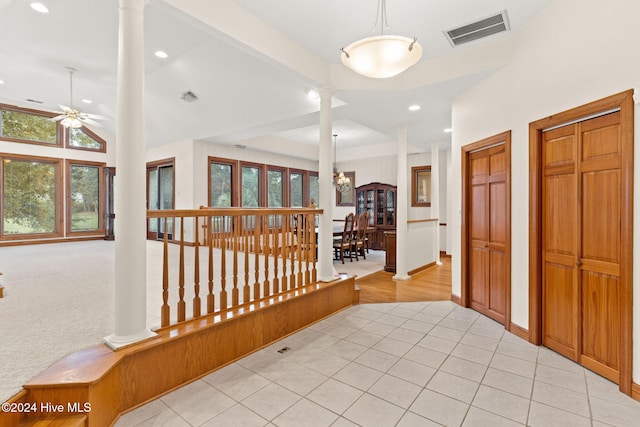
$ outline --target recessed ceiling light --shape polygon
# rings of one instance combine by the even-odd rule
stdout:
[[[407,108],[411,111],[417,111],[421,109],[421,106],[419,105],[412,105]]]
[[[49,9],[43,3],[39,2],[32,2],[31,4],[30,2],[30,7],[34,10],[40,13],[45,14],[49,12]]]
[[[451,128],[447,128],[443,130],[445,133],[451,133],[452,131],[452,129]]]
[[[0,85],[4,84],[5,82],[2,80],[0,80]]]
[[[310,89],[307,93],[308,97],[312,99],[318,99],[320,95],[319,96],[319,92],[315,89]]]
[[[92,100],[88,99],[82,99],[82,102],[87,104],[91,104],[92,102]]]
[[[154,52],[154,55],[159,58],[163,59],[167,59],[168,58],[168,54],[164,51],[162,50],[158,50]]]

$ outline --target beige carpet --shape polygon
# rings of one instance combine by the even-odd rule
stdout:
[[[113,332],[114,312],[113,295],[114,271],[114,243],[103,241],[0,247],[0,271],[4,274],[0,279],[5,287],[5,297],[0,299],[0,323],[2,330],[0,337],[0,401],[5,401],[20,390],[29,379],[69,353],[101,343],[103,338]],[[149,327],[157,327],[160,321],[161,291],[162,282],[161,269],[162,243],[149,241],[147,247],[147,302],[147,315]],[[371,251],[366,260],[342,263],[333,261],[337,272],[363,276],[383,269],[384,252]],[[187,248],[185,256],[186,261],[187,303],[192,298],[193,268],[193,248]],[[177,269],[178,245],[170,245],[171,258],[170,281],[177,284]],[[201,271],[201,288],[205,290],[207,269],[203,267]],[[175,301],[177,285],[172,285],[171,301]],[[233,282],[230,276],[227,281],[228,290]],[[244,286],[244,276],[240,275],[239,283]],[[201,263],[207,258],[201,255]],[[255,280],[252,272],[251,283]],[[188,305],[187,313],[192,312]]]

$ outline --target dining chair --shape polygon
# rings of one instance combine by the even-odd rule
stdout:
[[[366,252],[365,254],[366,244],[365,240],[366,238],[366,232],[368,225],[368,220],[366,212],[358,216],[357,226],[352,243],[352,251],[355,252],[357,262],[359,254],[362,254],[363,258],[366,259]]]
[[[344,228],[341,236],[333,241],[334,257],[337,261],[338,255],[344,265],[344,259],[345,253],[347,253],[351,262],[353,261],[353,251],[351,250],[352,246],[354,225],[355,219],[353,213],[349,213],[345,218]]]

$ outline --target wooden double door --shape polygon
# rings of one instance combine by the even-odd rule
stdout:
[[[626,208],[623,187],[623,165],[620,120],[620,111],[543,132],[541,157],[542,171],[541,219],[542,273],[542,344],[614,381],[619,382],[620,354],[621,303],[622,216]]]
[[[510,138],[510,131],[463,147],[464,195],[465,202],[463,223],[464,227],[463,281],[462,300],[464,306],[470,307],[508,327],[510,323]]]

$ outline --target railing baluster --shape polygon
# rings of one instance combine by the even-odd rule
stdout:
[[[302,260],[302,247],[304,242],[303,237],[303,229],[304,225],[303,221],[304,219],[302,215],[298,213],[298,227],[297,231],[298,239],[298,246],[297,250],[298,260],[298,266],[296,287],[300,287],[303,283]]]
[[[295,272],[295,258],[297,247],[298,242],[296,242],[297,223],[296,225],[295,221],[297,221],[296,214],[292,214],[291,219],[293,221],[291,224],[291,232],[290,230],[291,238],[290,263],[289,289],[293,289],[296,287]]]
[[[221,251],[221,281],[220,304],[221,310],[227,309],[228,304],[226,286],[226,249],[227,245],[226,236],[226,231],[221,231],[220,235],[221,239],[220,243]]]
[[[310,224],[309,220],[305,214],[301,214],[305,225],[303,230],[304,236],[304,252],[305,262],[304,283],[309,285],[310,281],[310,274],[311,252],[311,241]]]
[[[273,293],[276,294],[280,292],[278,272],[279,238],[279,228],[277,222],[278,216],[273,215],[273,226],[272,230],[273,252],[274,271],[273,288]]]
[[[288,240],[288,232],[289,214],[283,215],[282,227],[282,251],[281,255],[282,263],[282,291],[288,291],[287,262]]]
[[[239,235],[238,218],[236,215],[233,219],[233,227],[231,237],[233,240],[233,278],[232,301],[232,306],[236,306],[239,305],[238,273],[238,245]]]
[[[255,263],[254,268],[255,281],[253,289],[254,300],[260,299],[260,292],[259,273],[260,275],[259,264],[260,246],[259,242],[260,238],[260,229],[258,221],[254,221],[254,247]]]
[[[208,284],[207,307],[207,313],[213,313],[215,309],[215,297],[213,293],[213,288],[214,284],[213,280],[214,276],[214,259],[213,254],[214,250],[213,235],[213,226],[212,228],[213,221],[211,216],[209,222],[210,226],[208,232],[209,255],[208,262]]]
[[[195,233],[194,262],[194,288],[193,311],[193,317],[196,318],[201,316],[201,300],[199,295],[200,289],[200,270],[199,247],[199,236],[198,223],[199,225],[198,217],[195,217]]]
[[[315,214],[309,214],[310,220],[310,228],[309,226],[310,231],[311,241],[311,254],[313,262],[312,265],[312,275],[311,279],[312,283],[317,282],[317,247],[315,225]],[[315,206],[312,201],[311,207],[315,209]]]
[[[242,221],[242,231],[244,243],[244,282],[245,284],[243,288],[243,303],[247,304],[250,300],[250,286],[249,282],[250,278],[249,271],[249,244],[250,240],[249,231],[250,231],[247,224],[246,217],[241,217]]]
[[[169,294],[168,290],[169,284],[168,267],[169,263],[168,256],[168,248],[167,217],[164,220],[164,228],[163,251],[163,304],[161,308],[161,326],[164,327],[170,325],[170,307],[168,303],[168,298]]]
[[[184,298],[184,287],[185,283],[184,274],[185,273],[184,266],[184,217],[180,217],[180,242],[179,275],[179,291],[178,314],[178,322],[183,322],[186,318],[186,304]],[[175,222],[174,224],[174,233],[175,231]]]
[[[264,226],[264,230],[262,236],[264,243],[263,247],[264,259],[264,273],[263,292],[263,296],[266,297],[270,296],[269,275],[269,261],[270,249],[269,238],[270,234],[269,232],[268,215],[261,215],[260,217],[261,221]]]

